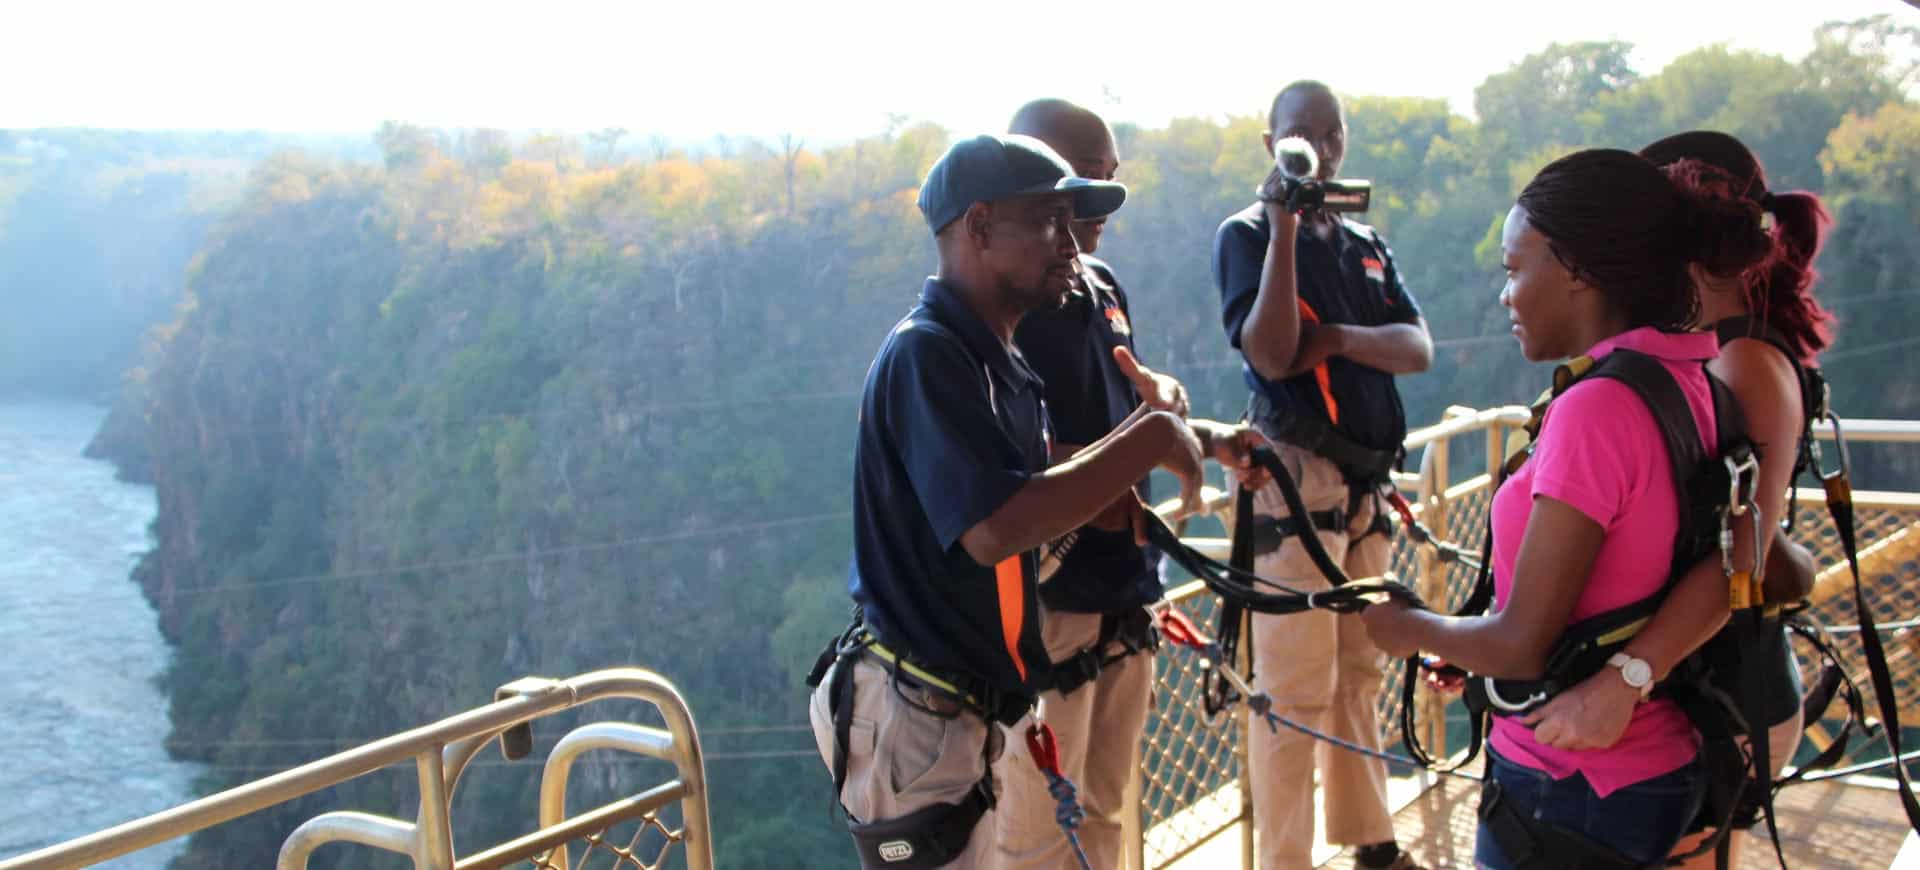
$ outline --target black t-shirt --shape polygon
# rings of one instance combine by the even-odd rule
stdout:
[[[1389,248],[1371,227],[1344,219],[1327,241],[1302,224],[1296,238],[1296,277],[1298,296],[1321,322],[1371,326],[1419,321],[1419,307],[1403,284]],[[1340,413],[1335,430],[1364,446],[1376,450],[1397,450],[1406,434],[1405,416],[1392,374],[1337,355],[1327,362],[1328,379]],[[1216,284],[1221,294],[1223,322],[1232,346],[1240,350],[1240,330],[1256,298],[1272,227],[1259,203],[1224,220],[1216,234],[1213,265]],[[1249,365],[1242,366],[1248,386],[1271,401],[1274,415],[1306,414],[1327,422],[1330,415],[1312,371],[1278,382],[1265,380]]]
[[[1016,331],[1016,344],[1042,380],[1049,414],[1058,442],[1086,446],[1105,436],[1134,410],[1141,398],[1111,356],[1115,347],[1135,348],[1127,298],[1106,263],[1083,255],[1083,264],[1095,280],[1091,293],[1073,292],[1061,308],[1028,314]],[[1142,606],[1157,600],[1161,591],[1157,573],[1147,554],[1134,543],[1131,531],[1111,532],[1085,527],[1053,576],[1040,589],[1040,598],[1049,608],[1067,612],[1098,613]],[[1144,498],[1148,491],[1144,480],[1136,487]]]
[[[1033,551],[1017,554],[995,566],[980,566],[959,543],[962,534],[998,509],[1035,474],[1047,468],[1050,439],[1040,378],[999,340],[952,289],[930,277],[916,306],[886,337],[867,375],[858,428],[854,490],[854,549],[848,588],[879,641],[931,667],[969,673],[1002,690],[1031,696],[1048,679],[1049,662],[1041,641]]]

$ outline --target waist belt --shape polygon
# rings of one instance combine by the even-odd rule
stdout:
[[[910,656],[885,646],[870,634],[863,632],[854,639],[855,651],[870,655],[881,662],[901,681],[955,701],[963,708],[989,721],[1011,726],[1023,718],[1033,705],[1035,699],[1024,694],[1003,692],[988,685],[985,680],[956,672],[934,669],[914,663]]]
[[[1146,607],[1135,607],[1125,611],[1102,613],[1099,637],[1090,647],[1067,659],[1053,663],[1052,689],[1066,696],[1096,678],[1102,670],[1134,654],[1158,649],[1159,639],[1151,614]],[[1109,654],[1108,650],[1117,642],[1122,646],[1119,651]]]
[[[1002,697],[978,681],[942,673],[908,661],[908,657],[879,643],[858,621],[828,645],[805,682],[817,688],[831,668],[832,678],[827,695],[835,734],[830,765],[835,803],[839,806],[848,771],[853,707],[853,664],[860,656],[871,655],[886,665],[893,679],[940,695],[989,719],[1011,725],[1031,706],[1032,699],[1023,697],[1011,719],[1004,718],[1012,709],[1012,701],[1003,710],[990,707],[987,699]],[[847,824],[864,868],[895,868],[899,870],[929,870],[948,865],[965,850],[978,823],[995,804],[992,777],[993,742],[991,728],[983,746],[983,775],[961,801],[935,804],[893,819],[858,821],[848,815]],[[969,681],[981,684],[971,690],[963,685]]]
[[[1280,517],[1256,515],[1252,522],[1252,544],[1255,555],[1266,555],[1277,551],[1287,538],[1303,535],[1307,532],[1306,526],[1293,516]],[[1346,533],[1352,515],[1340,507],[1328,510],[1311,512],[1307,515],[1316,531],[1323,532],[1334,531]],[[1376,534],[1391,536],[1393,532],[1392,520],[1384,511],[1376,510],[1373,520],[1361,538]]]
[[[1627,644],[1650,620],[1660,600],[1648,600],[1602,613],[1571,625],[1550,654],[1541,679],[1527,680],[1475,676],[1467,681],[1463,699],[1473,713],[1489,712],[1503,716],[1523,715],[1536,709],[1565,689],[1578,684],[1605,667],[1608,658]],[[1656,686],[1656,694],[1664,694],[1666,685]]]
[[[1265,555],[1277,551],[1287,538],[1303,535],[1308,531],[1307,525],[1294,515],[1281,517],[1256,515],[1252,522],[1253,550],[1256,555]],[[1329,510],[1311,512],[1307,515],[1315,531],[1345,531],[1350,518],[1344,509],[1335,508]]]
[[[1295,446],[1334,463],[1351,483],[1374,483],[1387,481],[1400,460],[1402,450],[1397,447],[1385,450],[1370,448],[1342,433],[1326,421],[1298,414],[1276,415],[1272,403],[1257,392],[1253,397],[1249,415],[1264,435],[1271,440]]]

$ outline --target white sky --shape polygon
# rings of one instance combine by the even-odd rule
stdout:
[[[816,143],[880,132],[893,112],[960,131],[1000,128],[1017,105],[1036,96],[1063,96],[1102,111],[1111,119],[1159,126],[1172,116],[1254,114],[1286,80],[1312,75],[1347,93],[1437,96],[1470,113],[1473,86],[1549,42],[1616,38],[1636,44],[1636,68],[1649,75],[1678,54],[1713,41],[1798,58],[1810,48],[1816,24],[1885,12],[1920,24],[1920,11],[1898,0],[1322,0],[1316,3],[1237,2],[1069,3],[1005,0],[745,3],[716,0],[437,2],[338,0],[292,4],[270,0],[30,0],[9,5],[0,37],[0,127],[71,126],[252,129],[365,133],[387,118],[435,126],[582,131],[613,126],[685,140],[725,133],[771,139],[789,131]],[[1329,26],[1288,28],[1311,9],[1330,17]]]

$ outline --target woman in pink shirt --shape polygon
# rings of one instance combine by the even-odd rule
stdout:
[[[1361,614],[1372,640],[1391,656],[1425,650],[1481,675],[1523,680],[1540,678],[1550,650],[1573,622],[1649,598],[1667,585],[1679,521],[1679,501],[1666,448],[1651,412],[1629,386],[1597,377],[1577,382],[1553,401],[1527,462],[1497,491],[1493,506],[1495,609],[1485,616],[1451,617],[1388,602]],[[1528,184],[1508,216],[1501,236],[1507,282],[1500,296],[1524,356],[1537,362],[1631,350],[1656,358],[1672,374],[1692,408],[1704,448],[1712,455],[1717,435],[1704,363],[1717,353],[1712,335],[1685,332],[1699,313],[1688,264],[1708,259],[1759,263],[1769,242],[1745,213],[1679,182],[1631,152],[1599,149],[1575,153],[1549,164]],[[1695,730],[1675,704],[1659,698],[1637,706],[1621,739],[1604,749],[1570,750],[1547,746],[1518,718],[1496,717],[1489,743],[1488,786],[1482,797],[1482,819],[1500,802],[1536,827],[1595,846],[1623,867],[1661,863],[1695,813],[1704,785]],[[1499,841],[1482,821],[1475,860],[1490,869],[1573,866],[1560,855],[1541,855],[1530,842]]]
[[[1760,162],[1742,142],[1722,132],[1693,131],[1665,138],[1640,151],[1647,159],[1718,185],[1718,194],[1743,203],[1773,239],[1773,254],[1759,266],[1736,270],[1709,263],[1695,265],[1693,272],[1700,289],[1701,321],[1711,327],[1730,320],[1741,324],[1725,344],[1710,370],[1727,384],[1737,398],[1761,461],[1756,500],[1762,519],[1759,545],[1764,553],[1784,511],[1807,414],[1794,361],[1809,365],[1830,340],[1830,317],[1811,292],[1817,276],[1813,266],[1829,220],[1818,197],[1808,192],[1771,193]],[[1650,624],[1626,645],[1624,653],[1648,661],[1654,674],[1667,673],[1725,623],[1725,581],[1717,556],[1682,580]],[[1609,746],[1625,731],[1639,698],[1612,670],[1596,674],[1560,695],[1530,718],[1538,740],[1551,746],[1576,749]],[[1802,733],[1798,667],[1783,633],[1772,638],[1773,648],[1752,662],[1751,682],[1762,692],[1773,776],[1791,759]],[[1747,536],[1736,537],[1735,565],[1750,564],[1754,548]],[[1710,852],[1683,866],[1703,868],[1715,866]],[[1741,838],[1734,838],[1729,864],[1739,865]],[[1736,823],[1745,828],[1756,822],[1751,811]],[[1691,837],[1678,851],[1693,851]]]

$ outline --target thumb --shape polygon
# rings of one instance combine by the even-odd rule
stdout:
[[[1130,380],[1138,384],[1144,382],[1148,375],[1146,368],[1137,360],[1128,348],[1123,345],[1116,345],[1113,349],[1112,354],[1122,373]]]

